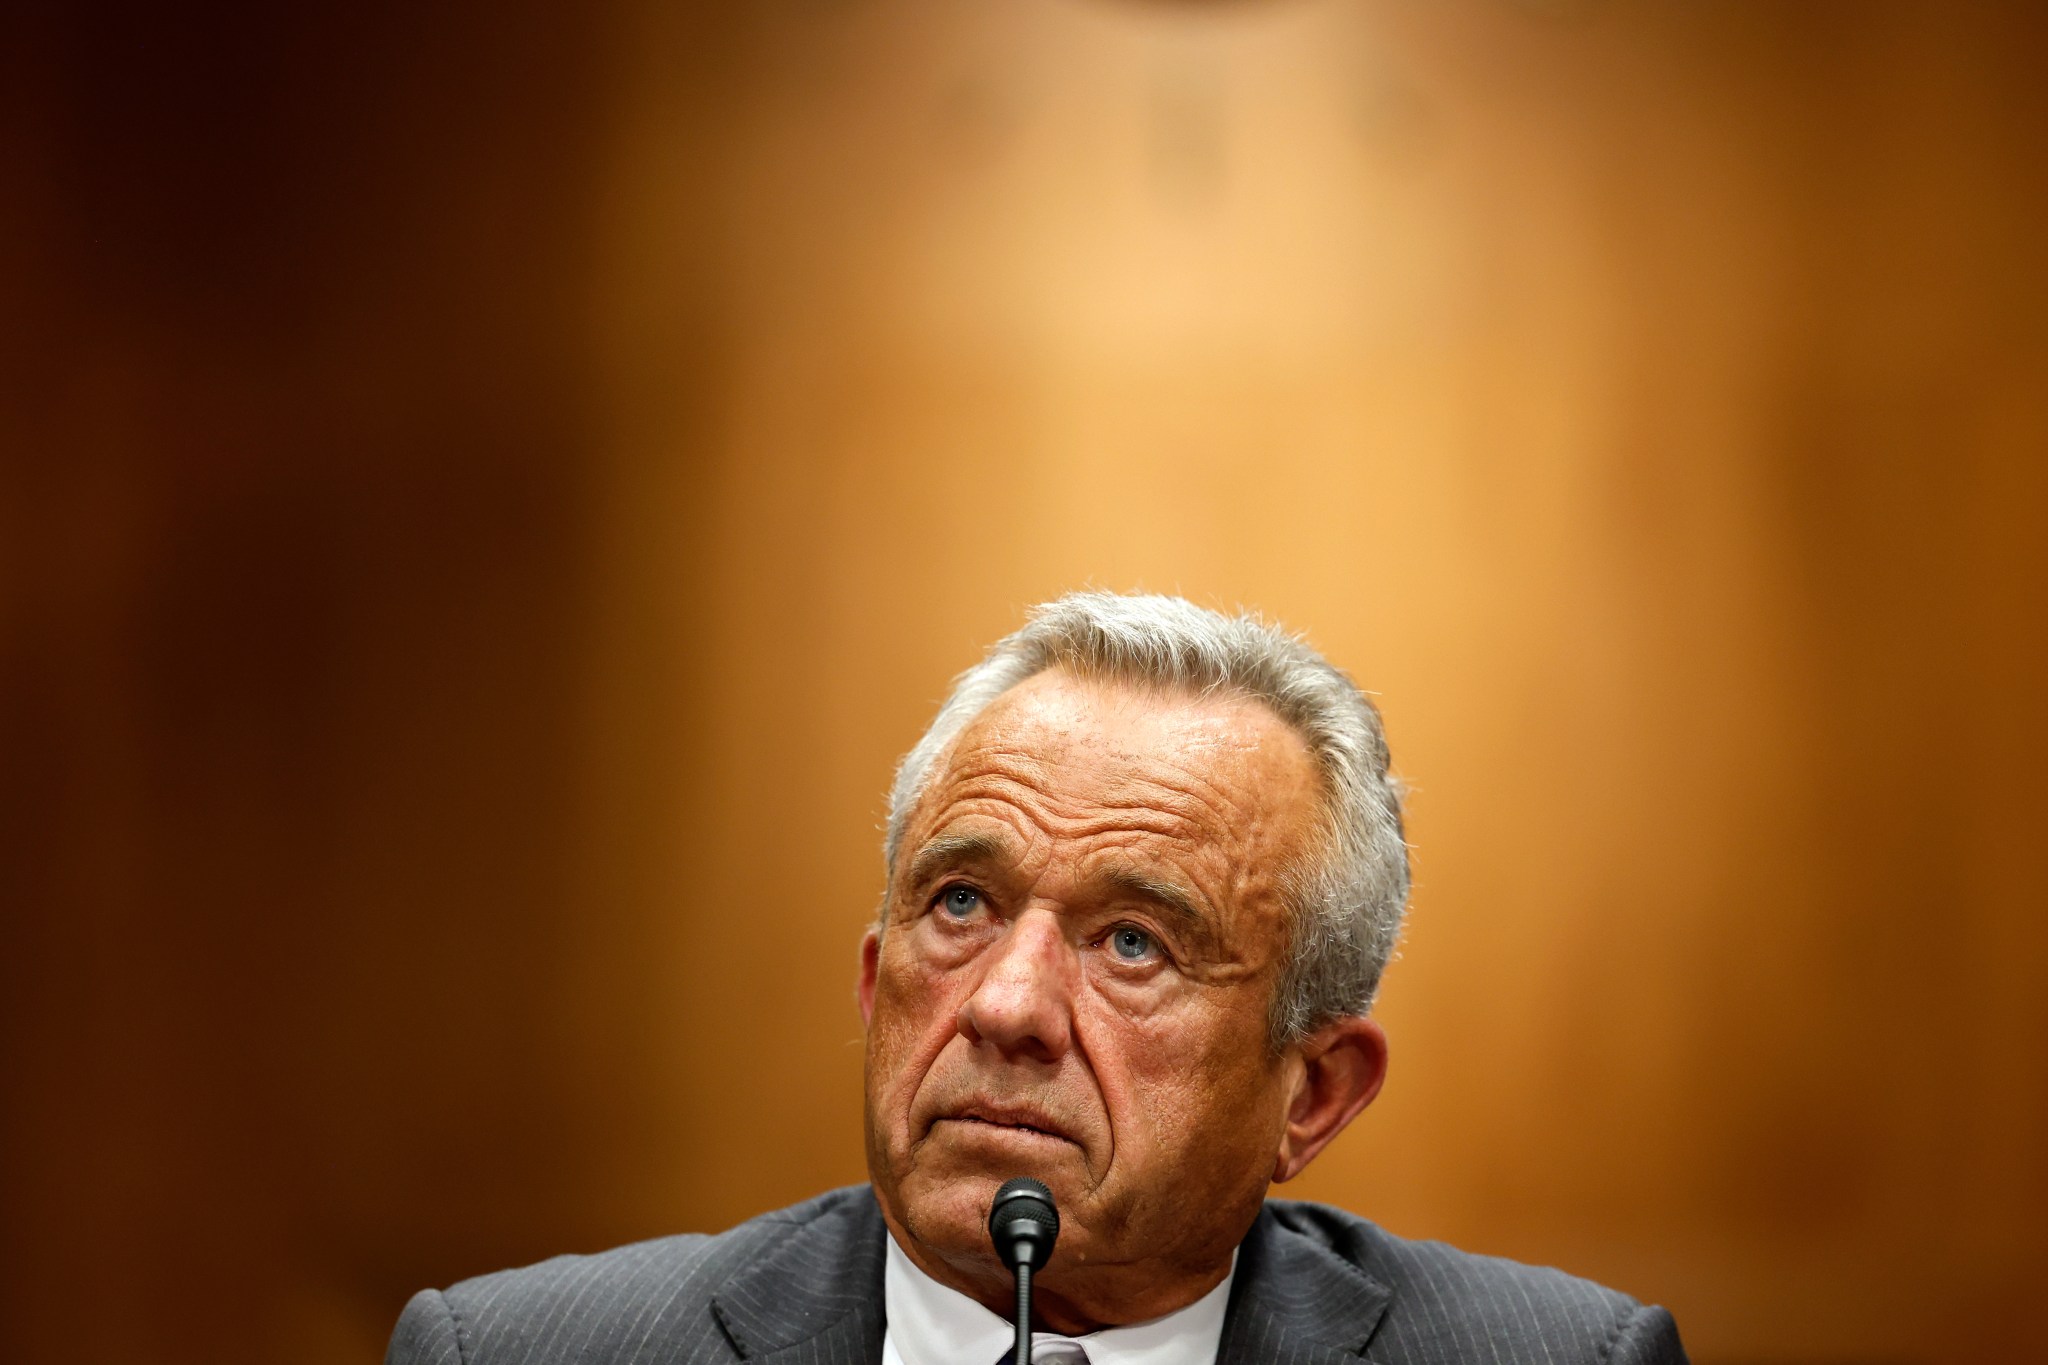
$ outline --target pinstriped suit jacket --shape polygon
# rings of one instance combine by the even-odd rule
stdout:
[[[880,1365],[883,1337],[884,1223],[868,1186],[841,1189],[713,1236],[676,1236],[586,1257],[564,1257],[418,1294],[406,1307],[390,1344],[385,1365],[731,1365]],[[1362,1359],[1382,1365],[1685,1365],[1675,1326],[1668,1312],[1557,1271],[1465,1254],[1440,1243],[1405,1241],[1339,1210],[1307,1203],[1271,1201],[1242,1244],[1217,1365],[1345,1365]]]

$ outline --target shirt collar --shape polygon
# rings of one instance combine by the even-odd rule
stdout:
[[[889,1235],[884,1285],[887,1325],[884,1358],[888,1365],[959,1365],[963,1362],[995,1364],[1014,1342],[1013,1324],[969,1297],[937,1282],[917,1267]],[[1196,1302],[1147,1322],[1108,1328],[1073,1339],[1086,1350],[1091,1365],[1212,1365],[1219,1346],[1237,1258],[1233,1251],[1232,1267],[1222,1282]],[[1067,1340],[1051,1333],[1036,1332],[1033,1341]]]

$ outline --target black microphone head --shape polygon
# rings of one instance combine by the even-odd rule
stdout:
[[[1020,1177],[1003,1183],[995,1196],[988,1219],[988,1228],[999,1258],[1014,1272],[1021,1262],[1038,1268],[1049,1260],[1059,1229],[1059,1220],[1050,1190],[1038,1180]]]

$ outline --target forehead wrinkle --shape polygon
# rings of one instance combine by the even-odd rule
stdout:
[[[1088,793],[1073,798],[1105,810],[1151,809],[1194,824],[1206,820],[1225,825],[1236,824],[1255,801],[1269,756],[1262,744],[1186,742],[1176,747],[1108,751],[1103,755],[1118,765],[1110,771],[1092,773]],[[1058,795],[1047,789],[1059,780],[1061,763],[1040,761],[1032,775],[1011,777],[1051,798]],[[1218,772],[1217,755],[1232,749],[1242,753],[1258,767],[1251,772]]]
[[[1021,735],[1012,717],[955,745],[940,775],[939,810],[972,810],[1015,828],[1021,842],[996,855],[1014,863],[1043,835],[1058,839],[1141,834],[1171,839],[1199,857],[1223,855],[1238,883],[1271,853],[1272,841],[1293,842],[1265,820],[1260,793],[1272,782],[1290,788],[1295,773],[1275,772],[1274,763],[1286,768],[1291,735],[1246,735],[1227,724],[1192,727],[1171,737],[1180,742],[1157,747],[1116,742],[1098,747],[1071,725],[1053,724]],[[1213,759],[1235,751],[1250,771],[1218,772]],[[1108,772],[1082,761],[1074,773],[1076,744],[1113,765]],[[952,819],[935,811],[942,826]],[[1263,718],[1285,726],[1268,712]]]
[[[940,829],[951,829],[959,819],[994,822],[998,828],[939,833],[920,846],[909,866],[907,884],[918,885],[947,867],[975,861],[1019,868],[1042,837],[1094,846],[1085,856],[1092,862],[1112,856],[1119,846],[1199,858],[1225,852],[1196,819],[1142,802],[1109,807],[1099,802],[1062,802],[1052,794],[1030,789],[1028,801],[1013,791],[1000,795],[972,789],[954,794]],[[1121,892],[1160,903],[1181,918],[1199,919],[1206,896],[1188,892],[1178,880],[1157,876],[1126,860],[1083,880],[1090,891]],[[1167,841],[1161,850],[1155,840]]]
[[[1026,822],[1042,833],[1061,837],[1088,836],[1107,831],[1135,829],[1157,834],[1175,834],[1202,823],[1197,813],[1175,807],[1193,804],[1185,801],[1168,804],[1136,794],[1119,796],[1068,788],[1059,783],[1056,774],[1022,775],[1001,771],[953,775],[943,796],[943,810],[978,809],[986,802],[1005,809],[1004,820]],[[1134,826],[1130,819],[1134,813],[1152,817]],[[1178,790],[1169,784],[1153,784],[1157,788],[1171,794]]]
[[[1252,761],[1249,770],[1230,773],[1219,772],[1215,764],[1205,761],[1213,751],[1204,748],[1186,749],[1152,756],[1163,771],[1133,773],[1127,780],[1132,786],[1143,786],[1169,793],[1173,799],[1161,808],[1178,809],[1192,808],[1223,827],[1236,827],[1260,806],[1260,794],[1280,776],[1272,761],[1278,757],[1263,743],[1236,745]],[[1289,766],[1282,757],[1280,767]]]

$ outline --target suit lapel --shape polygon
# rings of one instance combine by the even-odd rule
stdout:
[[[1216,1365],[1267,1365],[1278,1360],[1294,1365],[1355,1365],[1388,1306],[1391,1289],[1317,1242],[1283,1226],[1270,1208],[1264,1209],[1242,1245]]]
[[[863,1190],[857,1198],[801,1227],[769,1254],[735,1274],[713,1294],[712,1310],[744,1359],[764,1365],[880,1365],[884,1330],[884,1225],[871,1192]]]

